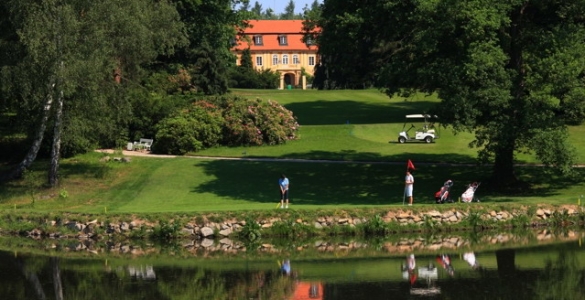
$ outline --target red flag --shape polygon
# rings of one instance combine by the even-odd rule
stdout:
[[[409,159],[407,163],[407,169],[415,170],[415,167],[411,160]]]

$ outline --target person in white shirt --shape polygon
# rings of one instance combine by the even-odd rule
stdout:
[[[405,182],[405,195],[408,199],[408,204],[410,207],[413,203],[413,190],[414,178],[412,174],[411,174],[409,170],[406,171]]]

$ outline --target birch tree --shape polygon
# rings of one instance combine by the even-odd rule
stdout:
[[[129,106],[110,92],[124,88],[124,81],[117,82],[114,78],[132,79],[142,65],[151,61],[161,54],[172,53],[175,47],[185,42],[182,24],[174,7],[165,1],[117,0],[89,1],[75,0],[9,0],[3,4],[8,14],[8,18],[16,32],[21,50],[19,62],[2,66],[5,77],[15,79],[8,83],[3,82],[3,86],[10,86],[11,96],[30,104],[31,111],[37,111],[36,133],[32,141],[32,146],[23,159],[4,179],[18,178],[35,160],[46,133],[51,135],[51,162],[48,174],[48,182],[51,187],[58,184],[59,163],[63,138],[75,134],[83,136],[84,132],[91,134],[85,124],[98,121],[99,117],[106,116],[101,122],[113,120],[115,114],[128,110]],[[78,127],[84,128],[80,133]],[[48,132],[49,125],[52,130]]]

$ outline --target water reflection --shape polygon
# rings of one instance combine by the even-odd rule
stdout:
[[[463,254],[463,258],[469,265],[472,269],[479,269],[479,263],[477,260],[474,252],[467,252]]]
[[[243,252],[239,255],[210,256],[200,253],[193,255],[186,254],[176,247],[148,255],[138,251],[122,255],[118,253],[103,253],[84,255],[88,252],[71,252],[66,255],[49,252],[48,256],[40,252],[0,251],[0,299],[288,299],[509,299],[583,299],[585,272],[582,262],[585,256],[578,233],[574,238],[557,243],[550,239],[548,243],[504,243],[499,246],[480,244],[430,250],[426,247],[406,253],[402,251],[388,252],[385,247],[361,247],[362,251],[352,252],[347,248],[329,252],[310,252],[305,248],[306,242],[297,241],[298,245],[280,250]],[[21,240],[8,242],[3,239],[2,244],[25,245]],[[360,245],[375,245],[368,241],[362,241]],[[35,248],[32,244],[25,247]]]

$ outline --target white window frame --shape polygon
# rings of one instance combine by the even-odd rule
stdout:
[[[274,65],[278,65],[279,59],[278,60],[278,55],[274,54],[272,57],[272,64]]]
[[[263,40],[262,35],[256,35],[253,37],[254,43],[254,45],[263,45]]]
[[[308,59],[308,65],[311,66],[315,66],[315,56],[309,56]]]
[[[284,54],[282,57],[282,63],[283,65],[287,65],[288,63],[288,55]]]
[[[287,38],[287,36],[285,35],[279,35],[278,39],[279,41],[279,45],[284,46],[288,45]]]
[[[262,56],[258,56],[260,55],[256,56],[256,65],[258,66],[262,66],[263,64]]]
[[[296,54],[295,53],[292,57],[292,60],[293,64],[297,65],[300,64],[299,56]]]

